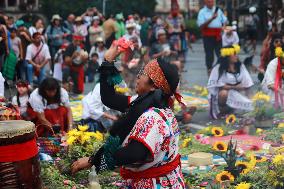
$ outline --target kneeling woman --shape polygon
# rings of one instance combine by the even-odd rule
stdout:
[[[60,125],[61,132],[67,132],[72,126],[72,114],[71,109],[69,106],[69,96],[66,90],[60,87],[59,83],[53,78],[46,78],[40,85],[38,89],[36,89],[32,92],[30,96],[29,101],[30,106],[28,108],[28,113],[36,125],[46,126],[52,128],[56,125]],[[44,133],[42,129],[39,129],[38,132],[39,135],[43,135]]]
[[[138,96],[133,102],[131,97],[115,94],[113,86],[109,84],[108,79],[109,74],[117,72],[111,61],[119,54],[116,46],[110,48],[105,56],[107,61],[102,64],[101,69],[101,95],[103,103],[109,107],[126,113],[124,116],[115,122],[110,131],[110,136],[103,147],[94,155],[90,157],[80,159],[73,164],[72,171],[74,173],[82,169],[95,165],[97,171],[100,172],[106,169],[113,170],[116,166],[121,166],[121,175],[124,180],[123,188],[149,189],[164,188],[185,188],[180,165],[180,156],[178,152],[179,130],[178,125],[170,106],[172,96],[181,97],[176,94],[176,89],[179,82],[177,67],[168,63],[155,60],[151,61],[139,73],[136,84],[136,91]]]
[[[209,96],[210,110],[210,114],[212,118],[217,119],[219,115],[224,115],[228,113],[234,109],[245,110],[252,110],[252,105],[251,100],[247,98],[247,94],[249,87],[253,86],[253,82],[251,78],[249,73],[246,68],[239,60],[237,55],[240,49],[240,46],[230,46],[221,49],[221,57],[218,64],[214,67],[210,75],[208,83]]]

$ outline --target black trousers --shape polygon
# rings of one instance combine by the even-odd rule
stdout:
[[[208,70],[211,70],[214,63],[214,51],[218,59],[220,56],[220,50],[222,46],[222,40],[217,41],[215,37],[203,37],[203,41],[205,53],[206,59],[206,65]]]

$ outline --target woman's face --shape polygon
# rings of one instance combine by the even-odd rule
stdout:
[[[274,42],[274,47],[276,48],[277,47],[281,47],[282,45],[282,40],[280,37],[279,39],[275,39]]]
[[[36,22],[35,26],[36,28],[40,28],[43,27],[43,23],[41,19],[40,19]]]
[[[28,90],[28,88],[26,87],[19,86],[21,87],[17,87],[17,90],[20,96],[21,95],[27,94]]]
[[[229,58],[231,63],[235,63],[238,62],[238,57],[235,53],[234,55],[231,55],[230,58]]]
[[[151,85],[151,81],[150,79],[144,72],[144,70],[141,70],[138,75],[137,78],[135,89],[135,90],[138,95],[142,95],[155,90],[155,87],[152,83]]]
[[[48,98],[52,98],[55,97],[55,96],[57,92],[57,90],[55,89],[53,90],[45,90],[46,94]]]

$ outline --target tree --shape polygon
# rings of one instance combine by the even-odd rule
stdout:
[[[41,0],[41,8],[43,13],[49,18],[51,18],[53,14],[60,14],[64,19],[69,15],[67,14],[73,13],[76,15],[81,15],[89,7],[97,7],[102,13],[102,5],[103,0]],[[137,13],[144,16],[151,16],[154,14],[154,10],[156,5],[156,0],[107,0],[106,5],[106,16],[122,12],[126,16],[130,14]]]

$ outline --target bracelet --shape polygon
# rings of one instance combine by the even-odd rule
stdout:
[[[95,161],[94,156],[95,155],[91,155],[89,158],[88,163],[92,165],[94,165],[94,159]]]

